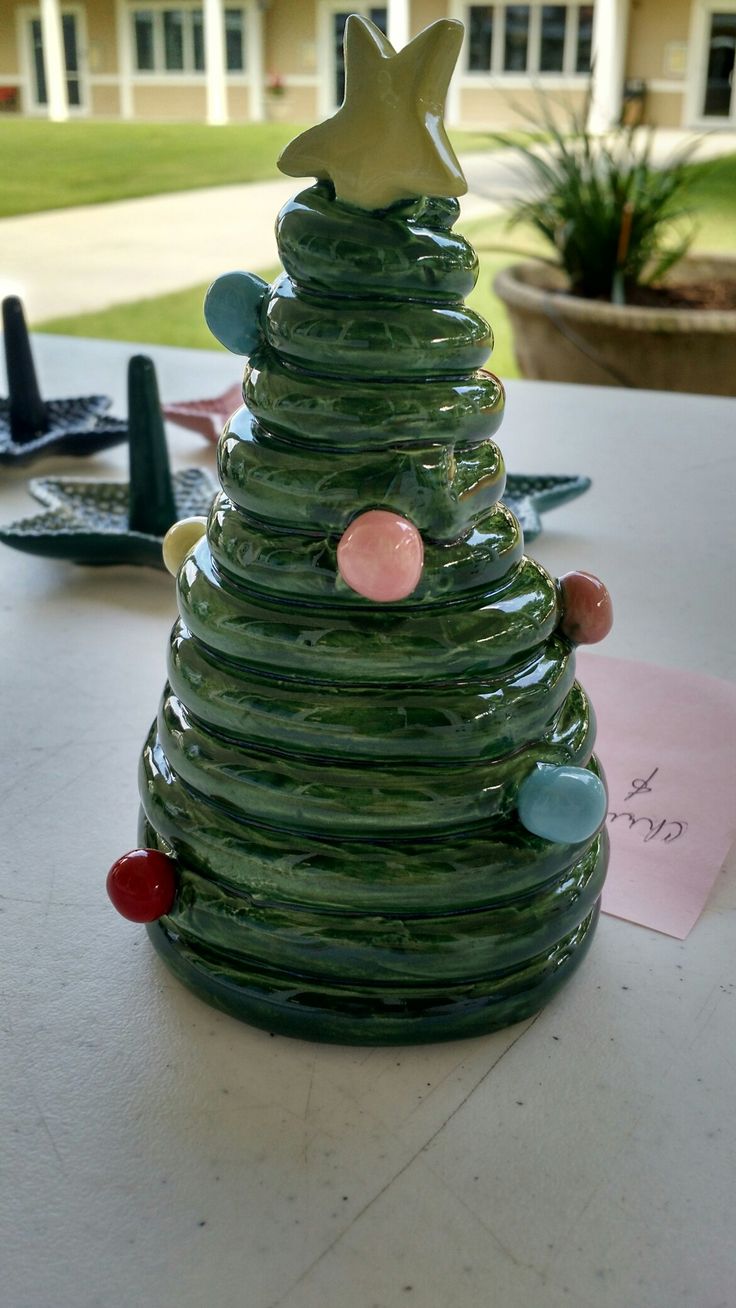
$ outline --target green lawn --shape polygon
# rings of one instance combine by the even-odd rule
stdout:
[[[105,122],[73,122],[61,124],[0,116],[0,217],[66,207],[225,184],[248,182],[278,176],[275,160],[286,143],[301,129],[298,125],[277,122],[209,127],[203,124],[172,124]],[[495,148],[488,133],[458,133],[452,137],[458,150],[478,150]]]
[[[258,180],[276,175],[275,158],[298,129],[293,124],[273,123],[212,128],[202,124],[168,124],[105,122],[74,122],[59,124],[24,119],[0,118],[0,167],[4,181],[0,190],[0,216],[218,185]]]

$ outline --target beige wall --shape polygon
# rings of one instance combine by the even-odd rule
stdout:
[[[528,121],[515,112],[514,106],[526,107],[532,113],[538,108],[534,90],[506,90],[494,88],[474,88],[462,87],[460,94],[460,123],[467,128],[480,128],[492,130],[523,126],[528,129]],[[566,107],[580,113],[585,104],[585,90],[581,91],[555,92],[555,100],[563,115]]]
[[[448,16],[449,4],[444,0],[413,0],[410,12],[410,31],[413,36],[434,21]]]
[[[287,78],[285,94],[276,101],[266,93],[265,100],[265,107],[266,117],[270,119],[291,122],[312,123],[318,118],[317,99],[317,87],[305,86],[289,86]]]
[[[689,33],[691,5],[691,0],[633,0],[630,11],[626,68],[627,76],[648,80],[665,78],[672,79],[674,75],[667,65],[665,48],[668,42],[687,42]]]
[[[265,99],[272,116],[300,122],[314,121],[319,115],[317,78],[318,64],[317,0],[273,0],[264,15],[264,71],[282,75],[287,92],[277,104]],[[626,68],[626,76],[642,78],[649,83],[665,80],[685,84],[685,78],[667,65],[667,43],[687,43],[692,0],[631,0]],[[154,84],[137,83],[133,88],[134,114],[142,118],[192,120],[205,118],[205,87],[162,82]],[[90,75],[110,76],[117,71],[117,41],[115,0],[76,0],[85,9]],[[532,92],[478,87],[461,89],[459,119],[468,126],[507,127],[519,121],[510,102],[531,103]],[[0,86],[19,77],[16,19],[18,0],[0,0]],[[660,126],[678,126],[682,123],[683,96],[675,91],[649,87],[646,120]],[[411,30],[413,34],[449,12],[449,0],[411,0]],[[112,117],[120,112],[120,95],[116,85],[91,83],[90,87],[91,113]],[[232,85],[228,87],[229,112],[234,121],[247,121],[250,113],[248,87]],[[565,98],[581,108],[583,92],[570,92]]]
[[[247,120],[250,116],[249,93],[247,86],[239,85],[228,85],[226,89],[227,106],[229,118],[237,122]]]
[[[104,117],[118,117],[120,113],[120,96],[117,86],[109,84],[94,85],[94,83],[89,87],[90,101],[90,111],[92,115]]]
[[[17,7],[13,0],[0,0],[0,85],[4,77],[15,78],[20,74],[18,63],[17,28],[15,11]]]
[[[264,68],[267,75],[279,73],[288,84],[288,74],[313,75],[317,71],[316,14],[316,4],[311,0],[273,0],[264,17]]]
[[[644,121],[650,126],[680,128],[683,123],[683,94],[674,92],[657,92],[649,91],[645,103],[645,116]]]
[[[155,120],[204,120],[206,115],[206,93],[203,85],[143,85],[139,83],[133,85],[134,115]]]
[[[117,71],[117,38],[114,0],[88,0],[85,5],[88,48],[89,73],[109,74]]]

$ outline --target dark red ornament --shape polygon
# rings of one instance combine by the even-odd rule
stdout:
[[[612,602],[607,588],[597,577],[582,571],[566,573],[560,580],[562,598],[563,616],[560,626],[563,633],[575,644],[587,644],[596,643],[606,637],[611,629],[613,618]]]
[[[176,865],[170,857],[155,849],[141,848],[129,852],[119,858],[112,866],[107,876],[106,889],[112,904],[122,916],[129,920],[140,923],[153,922],[169,911],[173,904],[176,892]]]

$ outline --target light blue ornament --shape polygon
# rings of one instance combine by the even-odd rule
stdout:
[[[607,808],[607,797],[605,787],[601,779],[588,769],[564,765],[538,764],[521,785],[518,795],[518,810],[520,821],[527,830],[550,841],[571,844],[582,842],[593,835],[604,820]]]
[[[204,316],[210,331],[227,349],[236,354],[247,356],[251,354],[261,339],[260,309],[269,287],[264,280],[253,274],[240,271],[234,271],[219,276],[208,289],[204,303]]]

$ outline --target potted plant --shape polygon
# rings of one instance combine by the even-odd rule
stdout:
[[[277,72],[268,73],[266,84],[267,100],[267,113],[270,120],[282,120],[285,116],[287,106],[285,100],[286,87],[282,76]]]
[[[552,249],[552,257],[508,266],[497,275],[493,286],[509,312],[521,375],[537,379],[736,395],[736,257],[686,256],[693,234],[687,202],[693,172],[689,166],[696,141],[660,168],[653,163],[653,133],[622,126],[603,139],[591,136],[582,117],[571,113],[562,124],[545,106],[542,121],[548,142],[543,148],[498,136],[523,156],[532,178],[530,194],[515,205],[510,222],[530,224]]]

